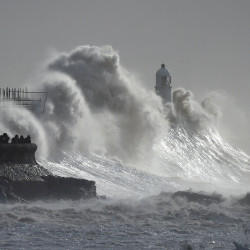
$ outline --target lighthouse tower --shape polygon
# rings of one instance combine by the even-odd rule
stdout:
[[[156,94],[162,97],[164,103],[172,102],[171,101],[171,87],[172,89],[171,82],[171,76],[169,72],[165,67],[165,64],[162,64],[160,69],[156,71],[156,84],[155,88]]]

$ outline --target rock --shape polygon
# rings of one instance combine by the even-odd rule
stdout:
[[[79,199],[96,197],[96,189],[95,182],[83,179],[55,176],[42,166],[37,163],[35,157],[35,152],[37,148],[37,144],[0,144],[0,202],[17,201],[25,201],[45,199]]]

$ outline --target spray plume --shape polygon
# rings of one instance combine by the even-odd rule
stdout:
[[[162,114],[163,109],[160,99],[152,93],[146,92],[139,82],[120,65],[118,54],[110,47],[81,46],[68,53],[56,53],[46,64],[42,74],[29,84],[32,88],[42,90],[49,94],[44,115],[37,113],[32,114],[26,110],[20,109],[18,113],[30,118],[26,119],[30,131],[34,131],[33,138],[37,138],[41,131],[45,139],[43,145],[50,157],[54,157],[61,151],[97,152],[132,164],[137,163],[143,159],[149,161],[154,143],[166,129],[168,125]],[[17,122],[15,116],[10,111],[8,120],[15,121],[22,129],[22,119]],[[6,125],[9,129],[11,134],[17,133],[18,129]]]

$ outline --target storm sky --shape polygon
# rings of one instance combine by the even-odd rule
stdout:
[[[165,63],[172,75],[174,88],[182,87],[193,92],[196,99],[200,100],[210,92],[222,92],[225,97],[222,118],[224,122],[220,132],[232,143],[250,153],[250,102],[249,98],[250,86],[250,0],[125,0],[36,0],[0,0],[0,87],[14,87],[24,85],[38,71],[41,64],[48,56],[52,50],[68,52],[80,45],[110,45],[119,52],[121,64],[139,79],[148,90],[152,92],[155,81],[155,73],[161,63]]]

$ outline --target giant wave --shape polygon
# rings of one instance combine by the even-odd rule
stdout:
[[[200,103],[196,101],[191,92],[180,88],[173,91],[173,104],[163,105],[160,99],[152,91],[148,90],[130,73],[125,70],[120,63],[118,53],[110,47],[81,46],[68,53],[54,53],[43,66],[39,74],[30,80],[30,87],[48,92],[48,100],[44,114],[22,108],[7,108],[1,112],[0,130],[12,136],[16,134],[30,134],[39,147],[38,159],[41,164],[54,174],[96,180],[97,192],[101,199],[88,201],[77,201],[37,202],[26,204],[13,204],[1,205],[0,216],[3,227],[0,236],[3,247],[18,247],[23,246],[42,247],[93,248],[137,248],[202,249],[225,248],[248,249],[249,240],[249,194],[239,201],[250,189],[250,157],[239,149],[231,145],[221,137],[216,125],[219,118],[218,108],[212,96],[208,96]],[[29,235],[27,242],[22,235]]]
[[[110,47],[81,46],[68,53],[54,53],[44,65],[40,73],[30,80],[30,88],[40,88],[48,93],[48,100],[44,114],[16,108],[2,112],[1,130],[10,134],[31,134],[33,138],[39,145],[39,159],[51,171],[65,175],[94,179],[99,187],[99,193],[103,195],[120,196],[119,190],[126,196],[140,189],[142,195],[155,193],[166,190],[183,190],[189,188],[197,190],[214,191],[230,194],[242,194],[249,191],[249,156],[240,150],[226,142],[220,135],[216,127],[216,120],[218,116],[217,107],[209,96],[200,103],[196,102],[191,92],[183,89],[176,89],[173,94],[173,104],[162,105],[161,100],[152,91],[146,90],[138,80],[123,68],[120,63],[118,53]]]

